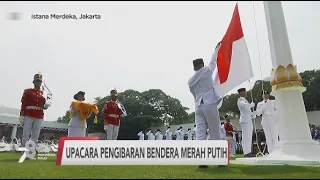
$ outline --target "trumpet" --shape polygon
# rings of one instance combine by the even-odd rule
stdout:
[[[42,91],[45,92],[46,92],[46,97],[44,97],[46,100],[44,107],[48,108],[49,107],[51,106],[52,102],[52,93],[44,81],[42,84]]]
[[[237,132],[241,131],[235,126],[233,126],[233,130]]]
[[[118,100],[117,99],[117,104],[118,108],[122,111],[123,115],[123,116],[127,116],[126,110],[125,109],[121,102]]]

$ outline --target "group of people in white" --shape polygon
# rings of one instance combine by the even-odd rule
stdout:
[[[223,99],[218,95],[215,89],[215,85],[212,78],[217,64],[217,55],[222,43],[219,42],[216,47],[214,53],[208,66],[204,66],[204,61],[200,58],[193,61],[193,68],[195,72],[188,82],[189,89],[194,98],[195,106],[195,127],[192,132],[190,128],[189,128],[186,134],[188,140],[196,139],[197,140],[220,140],[225,139],[229,141],[231,146],[231,156],[236,156],[236,141],[235,132],[238,131],[232,124],[229,118],[226,118],[226,122],[222,125],[220,120],[219,109],[219,105]],[[266,91],[262,91],[263,101],[258,103],[256,110],[254,110],[255,104],[254,102],[249,103],[247,99],[247,92],[245,88],[238,89],[239,98],[237,101],[237,105],[240,112],[240,116],[239,120],[241,128],[241,135],[242,139],[241,143],[244,157],[255,157],[255,153],[252,152],[253,121],[256,119],[256,116],[262,116],[262,125],[265,135],[269,153],[272,153],[274,146],[278,140],[279,135],[278,128],[278,122],[276,118],[275,100],[270,100],[270,93]],[[161,130],[158,129],[155,135],[153,133],[150,129],[146,134],[148,136],[147,140],[163,140],[163,136]],[[181,126],[175,132],[176,140],[184,140],[185,134]],[[165,140],[172,140],[172,132],[169,126],[165,133]],[[138,133],[141,141],[145,139],[142,131]],[[207,165],[200,165],[199,168],[207,168]]]
[[[183,128],[184,127],[179,127],[174,133],[172,132],[170,127],[167,127],[167,129],[164,135],[163,135],[161,130],[159,128],[155,134],[154,134],[150,128],[146,133],[145,135],[143,131],[140,131],[137,135],[139,138],[139,140],[196,140],[196,125],[194,125],[194,127],[191,131],[191,128],[188,128],[186,133],[184,133]],[[232,132],[233,136],[229,137],[226,132],[229,130],[227,129],[226,131],[226,128],[225,123],[221,123],[220,131],[221,139],[224,140],[230,140],[230,145],[231,149],[230,153],[232,158],[236,156],[236,150],[237,146],[236,139],[236,132]],[[208,130],[207,128],[207,140],[210,140],[209,128]],[[226,115],[225,118],[228,122],[228,119]],[[172,138],[173,135],[175,135],[175,138]],[[237,132],[237,130],[239,129],[235,128]],[[147,138],[144,137],[147,136]]]
[[[196,140],[206,140],[206,134],[210,135],[210,140],[221,140],[221,124],[219,112],[219,105],[223,99],[218,94],[215,88],[216,84],[213,80],[213,76],[217,66],[217,62],[218,52],[221,46],[221,41],[216,46],[209,64],[205,66],[203,59],[199,58],[193,61],[193,69],[195,72],[193,76],[189,79],[188,84],[189,89],[194,99],[195,105],[195,122],[197,129]],[[254,121],[258,115],[262,115],[262,124],[265,134],[269,153],[271,153],[276,140],[278,140],[278,133],[277,122],[275,114],[276,111],[275,106],[275,100],[270,100],[269,92],[262,92],[264,100],[258,104],[256,111],[254,111],[255,103],[253,102],[249,103],[247,99],[247,92],[245,88],[238,89],[239,97],[237,104],[240,114],[239,122],[241,127],[242,145],[243,152],[245,157],[253,157],[256,155],[252,151],[253,119]],[[229,123],[226,133],[228,138],[233,137],[234,130],[231,123]],[[206,168],[209,166],[203,165],[199,168]],[[209,129],[209,133],[208,133],[207,129]]]
[[[245,157],[252,157],[256,155],[252,153],[252,142],[253,122],[256,118],[256,116],[262,116],[262,120],[261,122],[262,126],[265,136],[269,154],[272,153],[273,149],[275,145],[279,140],[279,133],[278,124],[279,120],[276,117],[275,99],[271,98],[269,91],[265,91],[262,93],[263,97],[263,101],[259,102],[255,111],[252,109],[255,107],[255,103],[249,103],[246,99],[247,93],[245,88],[240,88],[238,92],[240,96],[237,103],[240,113],[240,122],[242,133],[242,147]]]
[[[193,130],[190,129],[192,128],[188,128],[186,133],[184,132],[183,127],[179,127],[175,132],[172,132],[170,127],[167,127],[167,129],[163,135],[161,130],[159,128],[155,134],[154,134],[150,128],[144,135],[143,131],[141,131],[136,135],[139,136],[139,140],[196,140],[196,126],[195,124]],[[185,134],[188,137],[185,139]],[[145,134],[147,137],[147,139],[145,139]],[[175,136],[175,138],[171,138],[174,136]]]

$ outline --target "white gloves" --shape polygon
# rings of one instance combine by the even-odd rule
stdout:
[[[43,109],[45,110],[49,108],[51,106],[48,104],[44,104]]]
[[[22,116],[20,116],[19,119],[20,124],[23,125],[24,119],[24,117]]]
[[[104,126],[104,130],[107,131],[108,129],[108,124],[105,124]]]
[[[252,118],[255,119],[256,119],[257,115],[256,117],[255,111],[252,115]]]
[[[255,103],[253,102],[251,103],[250,104],[250,105],[252,109],[255,105]]]

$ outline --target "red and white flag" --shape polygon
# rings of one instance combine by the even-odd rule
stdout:
[[[217,67],[213,75],[215,85],[214,86],[215,90],[221,98],[225,96],[229,91],[246,81],[250,80],[253,76],[253,72],[250,59],[249,54],[243,32],[238,9],[238,4],[236,4],[233,14],[231,22],[221,42],[221,46],[218,52],[217,59]]]

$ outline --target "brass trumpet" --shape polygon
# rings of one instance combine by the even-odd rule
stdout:
[[[52,93],[44,81],[42,84],[42,91],[45,92],[46,92],[46,98],[45,96],[46,101],[44,107],[48,107],[47,108],[51,106],[52,102]]]
[[[117,99],[117,104],[118,108],[122,111],[124,117],[127,116],[126,110],[125,109],[122,103],[118,100]]]

